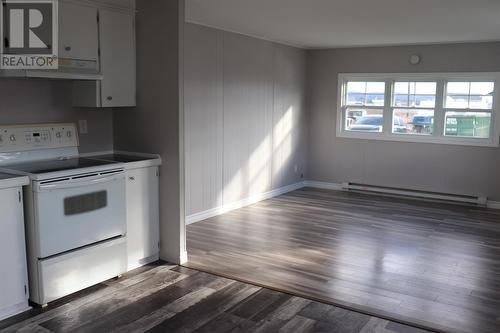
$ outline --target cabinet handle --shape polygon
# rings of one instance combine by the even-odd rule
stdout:
[[[108,100],[110,101],[114,98],[112,96],[108,96],[107,99]]]
[[[130,177],[129,178],[130,181],[134,181],[135,179],[136,178],[132,176]]]
[[[71,51],[71,47],[69,46],[65,46],[65,51]]]

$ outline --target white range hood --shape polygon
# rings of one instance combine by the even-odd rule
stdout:
[[[103,75],[100,73],[91,70],[81,69],[74,67],[72,68],[61,68],[57,70],[15,70],[11,69],[7,70],[0,70],[0,77],[9,78],[33,78],[56,79],[79,80],[92,80],[94,81],[103,79]]]

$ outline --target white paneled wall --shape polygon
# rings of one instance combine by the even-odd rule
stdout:
[[[265,41],[239,35],[224,33],[223,85],[224,99],[224,123],[223,127],[224,137],[224,181],[223,198],[224,202],[234,202],[250,196],[270,190],[271,184],[272,133],[273,91],[273,44]]]
[[[192,24],[186,24],[185,35],[185,85],[186,203],[187,216],[220,207],[300,181],[304,172],[305,144],[304,86],[305,80],[305,51],[249,37]]]
[[[274,97],[273,120],[273,145],[274,149],[273,160],[273,188],[277,188],[297,182],[297,174],[303,174],[305,165],[305,151],[306,147],[305,136],[305,122],[303,110],[305,73],[303,66],[304,59],[302,52],[290,52],[290,48],[285,46],[275,45],[274,60]],[[294,170],[297,165],[297,171]]]
[[[210,30],[193,25],[186,25],[186,34],[185,55],[185,139],[186,159],[185,163],[186,173],[186,197],[187,211],[200,211],[208,209],[207,207],[217,207],[222,205],[222,195],[221,190],[223,182],[222,164],[223,153],[222,149],[223,141],[223,112],[221,68],[220,66],[222,55],[219,45],[222,41],[222,37]]]

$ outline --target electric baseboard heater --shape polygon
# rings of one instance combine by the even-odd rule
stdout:
[[[348,191],[355,191],[375,193],[399,196],[411,197],[419,199],[435,200],[439,200],[451,202],[472,204],[480,206],[487,206],[487,198],[485,197],[462,195],[451,194],[431,192],[416,190],[395,188],[354,183],[344,182],[342,185],[342,189]]]

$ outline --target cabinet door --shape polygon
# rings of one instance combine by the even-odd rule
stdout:
[[[59,58],[81,60],[98,61],[98,33],[97,8],[60,1],[59,4]]]
[[[24,224],[22,200],[20,189],[5,189],[0,191],[0,211],[2,215],[0,221],[0,226],[1,230],[0,235],[0,317],[11,314],[10,312],[17,305],[27,302],[28,297],[26,287],[27,279],[26,247],[25,243]]]
[[[126,190],[127,200],[127,246],[129,269],[133,269],[139,265],[143,259],[153,256],[159,253],[159,198],[158,167],[145,168],[132,170],[127,171],[127,186]]]
[[[134,15],[130,13],[116,12],[108,10],[99,10],[100,34],[101,66],[103,77],[101,84],[102,107],[112,107],[133,106],[136,104],[135,99],[136,92],[135,73],[135,32]]]

